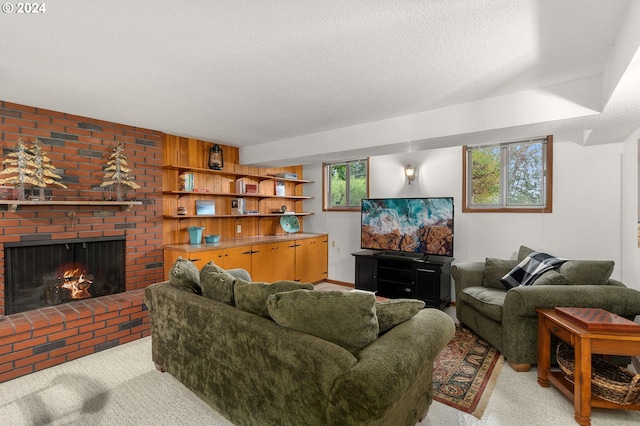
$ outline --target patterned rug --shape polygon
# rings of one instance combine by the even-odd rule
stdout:
[[[502,355],[469,329],[456,325],[456,332],[454,337],[436,358],[433,371],[434,392],[433,396],[434,400],[481,418],[488,402],[502,365]]]

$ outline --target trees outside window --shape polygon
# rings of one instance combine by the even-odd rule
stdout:
[[[465,203],[462,211],[471,212],[552,212],[552,136],[538,138],[498,144],[473,147],[463,146],[463,191]]]
[[[324,179],[325,185],[324,210],[359,210],[361,205],[361,200],[367,197],[368,191],[368,162],[365,158],[359,160],[331,163],[324,163],[323,168]]]

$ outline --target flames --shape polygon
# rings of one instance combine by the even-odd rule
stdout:
[[[92,297],[88,290],[93,282],[93,277],[86,275],[86,271],[79,268],[72,269],[68,269],[63,272],[62,276],[58,278],[61,281],[60,286],[65,289],[69,290],[71,299],[83,299]]]

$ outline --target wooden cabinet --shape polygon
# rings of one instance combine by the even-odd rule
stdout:
[[[224,269],[242,268],[251,274],[252,272],[252,258],[251,247],[236,247],[232,248],[228,248],[215,250],[210,251],[207,257],[220,267]]]
[[[302,179],[303,166],[294,166],[279,168],[263,168],[239,165],[239,148],[218,144],[222,151],[224,164],[221,171],[210,169],[207,165],[208,151],[215,143],[169,135],[163,135],[163,230],[165,275],[168,279],[168,272],[178,256],[191,260],[200,268],[211,260],[224,269],[245,268],[251,275],[253,280],[268,282],[285,279],[309,282],[317,282],[327,278],[327,237],[316,234],[303,235],[304,217],[313,213],[304,211],[303,202],[314,197],[304,196],[304,185],[313,182]],[[204,226],[203,235],[221,235],[221,243],[212,248],[207,244],[190,245],[188,226]],[[282,206],[289,212],[293,212],[300,222],[301,233],[286,235],[280,224]],[[197,214],[196,201],[206,201],[214,207],[215,214]],[[232,200],[237,198],[244,200],[246,214],[238,214],[231,209]],[[245,193],[239,193],[244,186]]]
[[[281,280],[295,280],[301,282],[318,282],[327,278],[328,254],[328,236],[315,234],[293,234],[286,237],[274,236],[272,241],[269,237],[260,237],[261,242],[251,243],[251,239],[244,239],[245,244],[214,248],[209,248],[205,245],[194,246],[187,244],[168,246],[164,249],[165,278],[168,279],[170,269],[178,256],[190,260],[199,268],[212,260],[217,265],[225,269],[240,268],[246,269],[251,275],[254,281],[271,282]]]
[[[317,282],[328,278],[328,236],[319,237],[299,240],[296,240],[295,255],[295,280],[301,282]]]
[[[356,257],[356,276],[355,289],[374,291],[377,295],[389,298],[411,298],[423,300],[427,307],[443,309],[451,303],[451,287],[450,268],[453,258],[438,256],[431,256],[427,259],[404,256],[387,256],[380,253],[369,251],[360,251],[352,254]]]
[[[295,240],[292,241],[263,244],[252,246],[252,255],[251,259],[252,265],[252,280],[256,281],[271,282],[279,280],[294,280],[295,276]]]

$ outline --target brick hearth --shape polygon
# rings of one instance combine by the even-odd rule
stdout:
[[[27,374],[144,337],[150,334],[149,316],[143,301],[143,289],[118,294],[83,300],[7,316],[0,323],[0,383]]]
[[[126,243],[125,264],[125,293],[89,299],[1,317],[0,328],[0,382],[8,380],[142,337],[149,333],[148,314],[143,302],[144,287],[163,279],[162,169],[161,132],[0,101],[0,161],[6,159],[20,137],[28,143],[37,137],[68,189],[53,186],[46,189],[53,200],[76,201],[91,201],[107,199],[112,195],[99,186],[104,176],[104,168],[116,141],[121,141],[133,176],[141,188],[126,194],[143,204],[122,212],[118,206],[80,206],[58,205],[22,206],[15,212],[0,208],[0,315],[5,313],[5,267],[4,244],[8,242],[125,236]],[[75,217],[68,217],[71,210]]]

